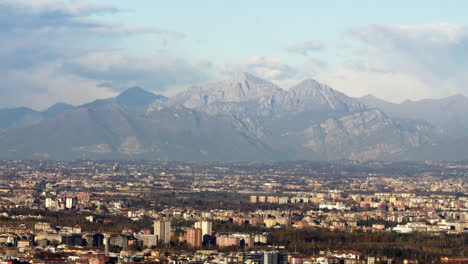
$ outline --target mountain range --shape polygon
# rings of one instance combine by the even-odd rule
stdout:
[[[468,157],[468,131],[468,119],[464,118],[468,111],[468,98],[460,95],[437,100],[406,101],[400,104],[394,104],[369,95],[358,99],[350,97],[314,80],[306,80],[286,90],[272,83],[246,73],[241,73],[228,80],[192,87],[170,98],[155,94],[138,87],[131,88],[112,98],[98,100],[77,106],[59,103],[44,111],[37,111],[28,108],[0,109],[0,159],[137,159],[160,160],[258,161],[291,160],[421,160],[425,159],[460,160]]]

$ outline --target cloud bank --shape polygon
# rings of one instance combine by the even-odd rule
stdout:
[[[132,85],[139,85],[152,90],[163,90],[173,85],[196,82],[203,78],[204,74],[198,66],[180,59],[157,55],[141,57],[124,55],[113,46],[122,38],[142,34],[153,34],[163,39],[181,40],[186,37],[184,33],[172,30],[152,27],[117,24],[97,19],[101,14],[117,14],[121,12],[129,12],[114,7],[77,0],[70,1],[50,0],[0,0],[0,47],[0,77],[4,82],[1,87],[0,107],[12,107],[20,105],[43,109],[58,101],[79,104],[98,98],[113,96],[119,91]]]
[[[460,24],[420,24],[418,25],[372,25],[364,27],[350,29],[346,34],[350,39],[359,44],[359,54],[343,62],[341,66],[326,74],[327,80],[333,85],[351,94],[360,95],[370,93],[396,101],[412,98],[442,97],[458,93],[468,93],[466,85],[468,78],[466,74],[468,68],[468,27]]]
[[[79,104],[99,98],[110,97],[126,88],[137,85],[156,92],[169,93],[191,85],[224,78],[236,72],[248,72],[287,88],[304,79],[312,77],[352,96],[371,94],[396,102],[404,100],[446,96],[458,93],[468,94],[466,85],[468,79],[468,27],[461,24],[375,25],[348,29],[342,41],[349,48],[334,47],[319,40],[311,40],[305,36],[303,41],[286,49],[287,56],[247,56],[224,62],[196,61],[187,57],[183,58],[171,52],[171,44],[185,41],[188,37],[185,32],[153,26],[121,24],[110,22],[100,15],[111,16],[130,11],[82,0],[0,0],[0,77],[3,81],[0,87],[0,107],[28,106],[43,109],[59,101],[75,104]],[[119,47],[120,40],[150,34],[160,46],[153,49],[161,51],[143,56],[126,54]],[[323,54],[324,50],[331,60],[325,60]],[[276,47],[282,52],[285,47]]]

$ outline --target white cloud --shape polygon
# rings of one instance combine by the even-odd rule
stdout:
[[[30,67],[10,68],[0,72],[0,79],[5,81],[0,88],[1,93],[0,102],[1,107],[27,106],[37,109],[44,109],[57,102],[63,102],[78,105],[100,98],[108,98],[114,96],[119,92],[130,87],[139,86],[157,93],[166,93],[166,90],[185,88],[193,84],[201,83],[209,79],[208,75],[213,71],[210,64],[202,63],[191,63],[185,60],[169,56],[154,55],[145,57],[129,56],[117,53],[100,51],[101,52],[89,52],[80,56],[72,57],[62,60],[53,60],[49,62],[42,62]]]
[[[411,47],[414,48],[418,46],[450,45],[455,44],[467,37],[467,26],[460,24],[453,24],[443,23],[441,24],[428,24],[406,25],[373,25],[363,28],[355,28],[350,30],[349,33],[355,37],[375,46],[393,49],[398,49]],[[424,40],[424,42],[419,41]]]
[[[468,94],[466,84],[468,80],[468,75],[464,74],[468,71],[468,27],[460,24],[424,24],[420,25],[373,25],[349,30],[348,35],[353,39],[355,44],[359,44],[360,55],[348,59],[340,66],[326,72],[322,72],[320,76],[336,88],[355,96],[359,96],[370,93],[388,100],[399,101],[406,99],[418,99],[432,97],[443,97],[458,93]]]
[[[322,50],[326,47],[325,46],[323,42],[319,40],[311,40],[288,48],[287,50],[290,52],[297,53],[306,56],[310,53],[313,52],[317,51]]]
[[[413,76],[397,72],[385,72],[367,68],[357,69],[348,65],[343,65],[343,66],[335,70],[323,73],[320,76],[320,80],[326,83],[332,87],[350,96],[359,97],[370,94],[374,95],[380,98],[395,102],[400,102],[409,98],[415,99],[420,98],[427,98],[427,87],[425,83],[413,77]]]
[[[328,72],[329,66],[327,62],[319,59],[309,58],[301,65],[296,65],[288,64],[278,57],[272,56],[252,56],[242,60],[233,62],[220,66],[218,72],[224,75],[223,78],[227,78],[239,72],[248,72],[260,78],[265,79],[275,84],[284,89],[288,89],[296,85],[306,79],[316,78],[320,72],[323,73]]]
[[[225,65],[221,67],[221,72],[226,73],[248,72],[253,74],[259,77],[272,81],[284,80],[294,78],[296,78],[299,73],[295,68],[285,63],[278,58],[273,56],[253,56],[244,60],[231,63]]]
[[[137,57],[123,55],[120,50],[113,49],[120,37],[138,34],[154,34],[163,39],[177,40],[185,37],[184,33],[172,30],[153,27],[136,26],[112,23],[99,19],[99,14],[104,13],[114,14],[123,11],[112,6],[97,4],[80,0],[0,0],[0,47],[0,75],[4,81],[1,87],[0,107],[25,105],[23,106],[45,107],[56,101],[64,101],[76,104],[95,99],[113,95],[118,91],[133,85],[140,85],[146,89],[163,90],[171,86],[198,80],[204,76],[198,65],[168,56]],[[178,71],[182,76],[175,76]]]
[[[118,12],[118,9],[109,5],[105,5],[92,3],[83,1],[75,1],[45,0],[0,0],[0,4],[11,6],[15,8],[22,9],[26,9],[35,13],[54,12],[59,12],[64,13],[75,16],[86,15],[99,12]]]
[[[116,53],[106,52],[95,52],[69,61],[64,67],[65,71],[79,74],[81,76],[99,81],[109,87],[111,87],[115,90],[122,90],[135,85],[143,87],[157,92],[169,89],[173,86],[188,85],[195,84],[207,80],[212,70],[211,66],[204,63],[193,63],[186,60],[170,56],[158,54],[144,57],[128,56]]]
[[[48,107],[57,102],[64,102],[78,105],[99,98],[106,98],[116,95],[115,91],[105,87],[99,87],[99,82],[95,80],[84,78],[80,76],[72,74],[65,74],[60,71],[60,65],[54,64],[42,64],[38,67],[36,67],[26,70],[11,70],[0,73],[0,78],[8,81],[2,88],[2,96],[0,99],[0,104],[10,108],[19,105],[29,106],[38,109],[43,109]]]

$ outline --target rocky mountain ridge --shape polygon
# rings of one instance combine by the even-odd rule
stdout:
[[[234,161],[259,160],[326,160],[349,159],[360,160],[405,159],[417,159],[417,150],[436,146],[446,138],[445,130],[426,120],[418,120],[390,113],[362,98],[352,98],[314,80],[306,80],[287,90],[282,89],[274,84],[243,72],[228,80],[192,87],[170,98],[154,94],[137,87],[128,89],[115,98],[103,99],[79,106],[56,105],[47,115],[41,112],[38,118],[33,115],[38,111],[15,110],[21,114],[12,115],[6,110],[0,110],[0,123],[3,129],[0,139],[0,159],[134,159]],[[33,113],[30,123],[22,121]]]

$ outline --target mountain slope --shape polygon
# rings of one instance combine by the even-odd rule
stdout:
[[[388,115],[383,111],[366,105],[359,101],[314,80],[306,80],[288,90],[284,90],[273,84],[244,72],[229,80],[193,87],[171,98],[154,94],[137,87],[131,88],[112,98],[98,100],[76,107],[59,104],[40,114],[41,119],[24,127],[18,126],[4,129],[0,138],[0,159],[76,159],[80,158],[105,159],[214,160],[218,161],[261,160],[323,160],[346,159],[367,160],[412,157],[412,151],[439,144],[441,133],[439,129],[424,121],[403,119],[395,115]],[[4,118],[5,125],[9,119],[7,114]]]
[[[167,98],[161,95],[157,95],[153,93],[147,91],[139,87],[134,87],[126,90],[118,95],[115,99],[116,103],[122,106],[131,107],[137,107],[148,106],[155,101],[160,100],[166,100]]]
[[[24,107],[14,108],[0,109],[0,131],[5,131],[10,129],[23,128],[33,125],[37,124],[46,119],[55,115],[59,114],[64,111],[71,109],[73,106],[66,104],[62,103],[58,103],[43,111],[38,111],[28,108]]]
[[[132,112],[139,113],[143,112],[152,104],[158,102],[163,102],[167,100],[167,98],[161,95],[157,95],[151,92],[145,90],[139,87],[134,87],[126,90],[121,93],[117,96],[112,98],[103,99],[99,99],[89,103],[83,105],[79,107],[82,107],[92,109],[104,108],[113,107],[119,107],[124,108]]]
[[[314,80],[306,80],[289,89],[285,100],[285,104],[282,110],[296,113],[310,111],[319,111],[324,109],[331,112],[347,113],[364,110],[364,106],[356,100],[345,95],[329,87]]]
[[[464,161],[468,160],[468,136],[467,136],[449,140],[451,139],[446,139],[441,141],[436,144],[430,144],[424,145],[408,150],[407,152],[401,153],[390,158],[397,160],[412,160],[417,161],[432,160],[455,161]]]
[[[43,114],[47,117],[52,117],[59,114],[63,112],[74,108],[74,106],[69,104],[63,103],[57,103],[55,104],[44,111],[43,110]]]
[[[134,158],[174,160],[237,160],[264,159],[273,158],[272,154],[267,147],[243,134],[236,132],[229,123],[183,107],[175,108],[166,108],[151,112],[144,116],[136,116],[120,107],[110,106],[111,107],[91,108],[81,107],[65,112],[58,116],[26,129],[19,129],[5,134],[0,140],[1,158],[6,159],[26,158],[31,159],[64,159],[95,158],[99,159],[120,158],[130,159]]]
[[[214,83],[210,83],[203,86],[196,86],[178,94],[170,100],[173,105],[182,105],[189,108],[198,108],[215,103],[232,103],[253,102],[265,97],[271,97],[279,94],[283,94],[284,90],[269,82],[256,77],[247,73],[240,73],[232,79]]]
[[[240,129],[254,138],[263,140],[272,146],[295,151],[302,158],[309,159],[319,157],[323,159],[345,158],[358,159],[381,159],[397,153],[403,153],[414,147],[433,143],[433,139],[439,135],[439,130],[424,122],[407,122],[386,116],[382,111],[370,110],[362,103],[314,80],[306,80],[286,91],[245,74],[230,80],[206,85],[190,89],[176,96],[172,103],[179,103],[208,114],[223,118],[252,124]],[[233,100],[218,95],[226,95],[248,86],[249,92],[234,96]],[[203,97],[205,100],[195,100]]]
[[[44,118],[41,113],[32,109],[24,107],[19,107],[21,108],[16,108],[0,109],[0,131],[5,130],[18,128],[25,127],[38,123]]]
[[[468,98],[462,95],[456,95],[440,99],[427,99],[416,101],[407,100],[399,104],[390,103],[372,96],[368,96],[359,98],[361,102],[371,107],[380,109],[391,116],[401,118],[407,119],[424,120],[436,126],[444,129],[448,135],[454,138],[459,137],[468,136]]]
[[[405,152],[413,148],[432,143],[432,138],[434,135],[434,131],[432,127],[421,123],[417,125],[411,124],[390,118],[378,109],[374,109],[327,120],[319,125],[313,125],[304,131],[306,139],[305,147],[317,150],[325,155],[329,160],[338,159],[373,160],[371,159],[386,159],[390,156]]]

